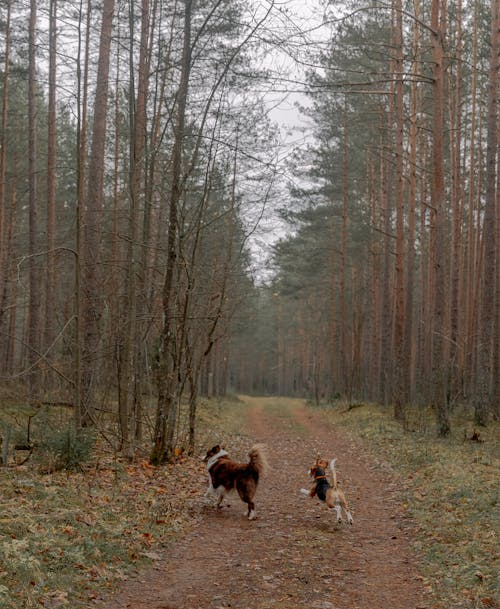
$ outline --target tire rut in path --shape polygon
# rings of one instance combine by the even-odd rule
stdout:
[[[336,430],[326,427],[318,416],[297,405],[289,409],[287,418],[278,417],[262,407],[263,400],[249,400],[248,434],[267,445],[270,468],[268,476],[261,481],[256,497],[257,519],[249,523],[244,517],[245,507],[234,494],[228,497],[229,506],[217,511],[211,506],[202,507],[203,517],[193,531],[173,546],[161,562],[123,585],[121,590],[101,609],[285,609],[413,609],[424,607],[422,591],[410,545],[411,527],[394,498],[396,488],[388,473],[374,467],[369,458],[355,443]],[[335,511],[300,494],[299,489],[310,484],[305,472],[318,452],[327,458],[338,457],[339,478],[353,510],[354,526],[335,524]],[[200,485],[206,484],[204,476],[200,473]]]

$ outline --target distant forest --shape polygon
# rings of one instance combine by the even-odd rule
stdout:
[[[72,408],[75,429],[95,428],[110,411],[117,427],[117,448],[132,459],[135,445],[147,435],[152,463],[171,459],[181,441],[193,450],[198,399],[232,393],[272,394],[306,397],[317,403],[370,401],[388,404],[404,426],[409,406],[434,406],[438,435],[449,435],[452,409],[470,407],[479,426],[500,415],[500,186],[499,124],[500,0],[323,2],[317,28],[309,27],[288,5],[270,0],[81,1],[33,0],[22,5],[6,0],[0,8],[0,397],[2,403],[65,404]],[[285,100],[291,91],[301,91],[308,101],[301,110],[309,131],[284,162],[279,126],[270,119],[270,97]],[[265,260],[257,260],[252,243],[262,219],[274,216],[281,230]]]

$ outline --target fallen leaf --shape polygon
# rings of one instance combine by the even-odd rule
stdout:
[[[155,552],[149,551],[147,552],[141,552],[140,555],[150,559],[154,561],[158,561],[162,559],[162,556]]]

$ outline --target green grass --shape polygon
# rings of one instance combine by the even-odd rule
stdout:
[[[202,400],[199,410],[197,448],[194,457],[182,457],[177,465],[151,469],[145,460],[131,466],[98,445],[90,463],[76,471],[42,474],[39,465],[31,459],[25,466],[0,467],[0,608],[5,609],[27,609],[44,606],[78,609],[91,606],[96,593],[115,587],[134,567],[156,560],[162,549],[189,529],[197,515],[192,509],[194,496],[184,491],[193,487],[185,482],[205,475],[198,457],[207,447],[223,442],[236,457],[246,455],[251,440],[244,430],[249,404],[258,404],[285,428],[292,424],[288,400],[270,398],[256,399]],[[422,560],[422,573],[434,599],[428,609],[484,609],[495,596],[498,517],[498,424],[480,432],[484,443],[464,442],[464,431],[469,437],[473,427],[465,417],[454,421],[455,436],[446,440],[438,440],[433,436],[430,413],[415,411],[410,419],[411,432],[404,432],[385,408],[365,404],[350,411],[339,405],[320,410],[331,423],[362,439],[371,449],[381,467],[389,463],[401,482],[400,500],[415,521],[418,534],[416,548]],[[33,420],[32,432],[35,438],[42,429],[64,429],[68,420],[67,410],[51,409]],[[23,439],[29,411],[13,407],[0,411],[0,425],[10,424]],[[297,424],[291,431],[298,434],[303,432]]]
[[[179,478],[196,466],[187,459],[174,473],[172,466],[154,470],[144,463],[116,468],[112,462],[101,462],[99,468],[82,472],[63,472],[42,475],[30,467],[0,469],[0,492],[2,496],[2,512],[0,520],[0,596],[2,609],[26,609],[40,606],[50,598],[50,606],[78,608],[88,607],[95,591],[113,587],[135,565],[148,561],[153,546],[157,549],[167,544],[190,524],[189,511],[180,508],[193,498],[176,494],[182,487]]]
[[[132,465],[118,457],[102,441],[96,445],[90,460],[75,464],[80,466],[67,472],[46,468],[47,460],[53,461],[53,453],[61,453],[60,441],[66,448],[68,413],[59,409],[48,409],[35,415],[31,426],[32,438],[38,441],[34,456],[24,465],[16,466],[11,458],[7,467],[0,467],[0,608],[5,609],[28,609],[44,606],[78,609],[90,607],[96,597],[117,586],[132,570],[160,558],[162,549],[189,529],[199,514],[193,506],[204,491],[203,485],[193,491],[192,481],[205,475],[199,456],[201,449],[192,457],[182,456],[177,464],[154,468],[144,459]],[[236,439],[242,436],[235,431],[242,428],[245,407],[234,399],[225,403],[212,403],[200,408],[200,443],[229,436],[221,430],[232,429]],[[12,444],[25,438],[29,410],[10,405],[0,411],[0,428],[12,427]],[[72,453],[78,462],[81,455]]]
[[[197,441],[200,446],[208,448],[216,444],[222,444],[227,436],[245,438],[244,430],[245,426],[247,407],[241,400],[234,396],[230,396],[222,399],[209,399],[201,400],[198,410],[197,433]]]
[[[394,420],[390,411],[380,406],[367,405],[351,410],[340,404],[322,411],[331,424],[344,427],[353,435],[363,440],[377,458],[389,464],[401,481],[400,500],[416,523],[418,537],[415,546],[421,558],[422,570],[427,586],[433,593],[433,609],[465,608],[476,609],[491,606],[498,594],[498,487],[500,459],[498,442],[500,426],[496,423],[481,431],[482,443],[468,441],[473,429],[472,424],[465,416],[456,416],[453,421],[454,434],[448,439],[438,439],[429,423],[432,419],[432,413],[419,410],[410,412],[409,423],[410,432],[405,432]]]

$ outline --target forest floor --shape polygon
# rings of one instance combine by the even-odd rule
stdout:
[[[259,486],[256,497],[257,519],[249,522],[244,516],[245,507],[236,495],[230,496],[219,511],[201,494],[193,497],[200,511],[190,532],[170,545],[153,565],[120,584],[119,590],[104,600],[95,599],[92,605],[104,609],[279,609],[416,609],[430,606],[427,590],[417,568],[418,560],[410,548],[414,535],[414,525],[398,495],[398,482],[389,469],[374,461],[359,441],[326,423],[320,413],[305,408],[302,401],[268,399],[264,398],[245,398],[244,440],[234,447],[226,443],[226,448],[234,459],[244,460],[251,444],[259,442],[266,444],[270,470]],[[299,489],[310,485],[307,471],[318,452],[325,457],[338,459],[339,478],[352,509],[354,520],[353,526],[335,523],[335,511],[299,493]],[[189,483],[203,491],[208,480],[202,464]]]

